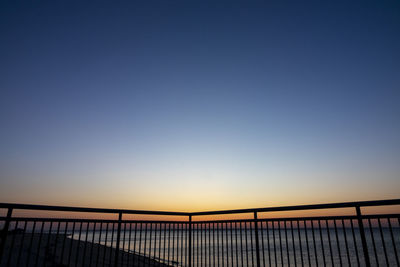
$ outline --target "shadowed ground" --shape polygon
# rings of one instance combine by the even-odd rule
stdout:
[[[115,266],[115,257],[116,249],[89,242],[74,240],[64,235],[44,234],[37,234],[19,233],[13,234],[9,233],[5,244],[3,256],[1,260],[0,266],[92,266]],[[119,250],[119,262],[118,266],[168,266],[168,265],[147,257]]]

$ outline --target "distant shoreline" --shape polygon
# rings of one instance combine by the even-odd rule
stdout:
[[[10,266],[15,266],[19,265],[26,266],[28,262],[33,265],[42,266],[57,266],[61,267],[78,265],[83,266],[89,265],[94,266],[114,266],[115,254],[118,250],[100,244],[72,239],[69,235],[61,234],[45,234],[16,232],[18,233],[8,233],[2,259],[0,266],[6,266],[8,262]],[[132,264],[143,266],[170,266],[145,256],[139,255],[133,252],[129,252],[119,249],[119,264],[123,265]],[[12,253],[10,255],[10,249],[12,249]]]

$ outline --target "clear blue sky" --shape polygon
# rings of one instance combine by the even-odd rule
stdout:
[[[82,205],[183,210],[243,207],[400,197],[400,1],[392,1],[133,1],[2,1],[0,5],[0,201],[74,205]]]

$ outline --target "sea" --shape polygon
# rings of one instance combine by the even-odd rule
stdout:
[[[365,266],[364,251],[359,229],[355,227],[335,229],[335,228],[300,229],[258,229],[258,255],[255,229],[192,229],[191,246],[191,260],[189,257],[189,235],[187,229],[121,229],[119,248],[127,252],[133,253],[154,259],[172,266],[189,266],[189,259],[194,266],[257,266],[257,261],[260,261],[261,266]],[[400,232],[400,227],[375,227],[365,229],[365,241],[369,258],[372,266],[399,266]],[[66,233],[73,239],[101,244],[110,247],[117,248],[117,230],[106,230],[77,231]]]

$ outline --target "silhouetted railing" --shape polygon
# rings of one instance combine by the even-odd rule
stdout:
[[[0,217],[1,230],[0,266],[228,266],[391,266],[399,266],[400,228],[400,213],[363,215],[360,209],[366,207],[400,205],[400,199],[392,200],[372,201],[249,209],[201,212],[174,212],[84,208],[0,203],[0,209],[4,210],[6,216]],[[31,214],[42,211],[52,211],[114,214],[118,215],[118,219],[93,219],[49,218],[13,216],[16,210],[27,210]],[[328,209],[354,208],[354,215],[277,218],[260,218],[273,212],[309,210],[320,210],[321,215]],[[182,220],[136,220],[124,219],[128,214],[141,215],[155,215],[164,218],[171,216],[182,218]],[[235,214],[236,219],[214,220],[191,220],[201,216],[224,215]],[[250,214],[252,219],[238,219],[237,214]]]

